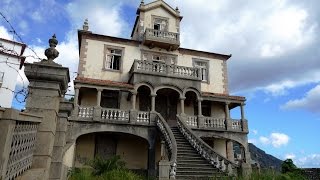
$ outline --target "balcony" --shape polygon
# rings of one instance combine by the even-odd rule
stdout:
[[[155,126],[157,114],[152,112],[132,110],[125,110],[108,108],[86,107],[78,106],[77,111],[77,117],[76,121],[82,121],[97,122],[110,124],[125,124],[149,126]],[[218,118],[202,116],[193,116],[179,115],[179,118],[185,122],[191,129],[202,130],[226,131],[237,132],[241,132],[248,133],[248,127],[247,120],[243,119],[232,119]]]
[[[150,47],[150,48],[157,47],[163,48],[169,50],[175,50],[179,48],[180,44],[180,42],[179,33],[175,33],[166,31],[162,31],[148,28],[145,30],[143,44]]]
[[[155,85],[168,84],[174,84],[181,88],[190,87],[196,87],[200,88],[201,84],[201,71],[197,68],[189,67],[174,65],[169,65],[164,63],[158,62],[149,61],[135,60],[131,68],[130,72],[130,76],[129,83],[133,84],[144,81],[145,82],[151,82]]]
[[[247,120],[243,119],[242,120],[232,119],[218,118],[202,116],[203,117],[193,116],[187,116],[181,118],[185,120],[185,121],[188,126],[193,129],[197,129],[216,130],[227,131],[244,132],[248,132],[248,127]]]

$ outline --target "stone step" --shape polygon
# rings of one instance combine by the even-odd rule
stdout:
[[[218,173],[220,172],[209,170],[204,170],[198,169],[196,170],[177,170],[176,173],[178,175],[201,175],[212,176],[217,173]]]
[[[210,176],[194,175],[176,175],[176,180],[233,180],[232,177],[225,176],[222,174],[218,174],[216,175]]]
[[[215,168],[213,167],[209,167],[193,166],[193,165],[188,167],[182,166],[177,166],[177,171],[181,172],[182,171],[206,171],[214,173],[214,172],[218,172],[219,171]]]

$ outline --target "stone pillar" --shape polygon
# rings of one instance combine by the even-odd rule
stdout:
[[[167,160],[162,160],[160,161],[159,162],[159,180],[169,180],[170,168],[170,162]]]
[[[136,110],[136,100],[137,92],[132,92],[132,109],[135,110]]]
[[[234,162],[234,157],[233,142],[231,140],[227,140],[226,144],[227,148],[226,147],[227,151],[227,159],[233,162]]]
[[[56,132],[56,128],[58,120],[59,105],[61,98],[65,93],[68,87],[68,83],[70,82],[69,69],[61,66],[50,60],[46,61],[44,60],[39,63],[30,64],[28,63],[25,64],[25,74],[29,81],[29,95],[27,99],[26,106],[26,111],[36,115],[42,116],[44,117],[42,122],[39,126],[37,135],[37,139],[34,152],[32,167],[35,168],[44,169],[44,174],[42,179],[49,179],[49,175],[50,167],[52,160],[52,155]]]
[[[151,94],[151,111],[155,111],[155,98],[157,94]]]
[[[198,120],[198,128],[203,128],[204,126],[204,116],[202,114],[202,107],[201,103],[203,100],[204,99],[200,98],[198,100],[198,118],[197,116]]]
[[[150,146],[148,149],[148,176],[150,177],[154,177],[156,175],[155,168],[155,156],[156,156],[155,152],[155,148],[154,146]]]
[[[97,95],[96,100],[97,102],[96,107],[102,107],[100,106],[101,100],[101,93],[103,89],[97,88]]]
[[[226,130],[232,130],[232,123],[230,118],[229,103],[230,102],[225,102],[225,116]]]
[[[244,110],[245,103],[241,103],[240,107],[241,109],[241,120],[244,120],[245,119],[245,115]]]
[[[52,159],[50,170],[50,174],[49,179],[52,180],[57,180],[64,179],[63,176],[63,156],[64,150],[63,150],[66,144],[66,134],[68,123],[68,118],[70,114],[73,109],[73,104],[69,102],[61,100],[63,101],[60,104],[57,126],[56,131],[54,144],[53,148]]]
[[[73,116],[77,117],[79,113],[79,106],[78,102],[79,94],[79,89],[81,88],[77,87],[73,87],[75,88],[74,103],[74,107]]]
[[[185,115],[184,106],[184,102],[186,98],[187,97],[180,97],[181,113],[181,115]]]

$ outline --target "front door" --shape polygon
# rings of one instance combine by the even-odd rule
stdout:
[[[176,126],[176,122],[177,106],[177,99],[174,95],[168,94],[160,94],[156,96],[156,111],[161,114],[164,119],[166,120],[170,127],[171,126]]]

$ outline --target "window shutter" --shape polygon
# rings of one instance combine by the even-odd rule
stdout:
[[[106,54],[105,67],[107,69],[112,69],[112,61],[111,63],[112,59],[112,55],[108,54],[107,56]]]

